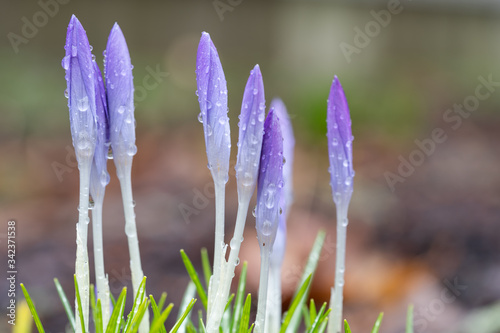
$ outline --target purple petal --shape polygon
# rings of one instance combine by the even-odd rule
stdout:
[[[271,108],[274,109],[276,114],[280,121],[281,129],[283,137],[283,155],[285,161],[283,167],[283,175],[284,185],[283,189],[282,202],[281,206],[283,210],[283,215],[288,216],[288,207],[292,204],[293,198],[293,166],[294,154],[295,140],[292,125],[285,105],[281,99],[275,98],[271,103]]]
[[[287,231],[286,220],[286,216],[284,212],[279,215],[278,227],[275,240],[273,246],[272,252],[270,260],[270,265],[276,267],[281,267],[283,262],[286,248],[286,235]],[[283,192],[281,196],[283,197]]]
[[[256,219],[256,228],[260,246],[262,247],[269,246],[271,249],[275,239],[278,226],[278,218],[280,211],[280,202],[283,183],[283,140],[279,120],[273,109],[271,109],[266,119],[264,126],[264,135],[262,145],[262,149],[258,179],[257,196]]]
[[[62,61],[62,65],[66,72],[68,104],[69,110],[71,131],[73,143],[78,161],[82,163],[82,159],[91,159],[94,152],[96,137],[96,106],[94,76],[94,69],[90,47],[86,33],[78,19],[73,15],[68,26],[65,50],[65,56]]]
[[[110,143],[109,140],[109,117],[107,108],[106,95],[101,72],[96,62],[94,60],[96,96],[97,136],[96,146],[91,170],[90,189],[90,194],[96,202],[102,200],[104,196],[104,190],[110,179],[109,173],[107,171],[107,156]]]
[[[330,163],[331,183],[332,191],[335,203],[338,204],[341,202],[348,203],[350,199],[353,189],[353,180],[354,174],[352,162],[352,144],[353,138],[351,128],[351,121],[346,98],[341,85],[337,77],[335,77],[332,84],[328,100],[327,117],[327,133]]]
[[[239,194],[246,193],[252,194],[256,183],[259,167],[259,162],[261,153],[265,113],[265,102],[264,87],[262,77],[259,66],[257,64],[251,72],[244,91],[239,126],[239,134],[237,162],[235,167]]]
[[[203,32],[198,48],[196,69],[197,87],[198,98],[201,112],[199,118],[203,123],[208,161],[208,165],[214,177],[227,183],[229,166],[230,150],[231,145],[230,140],[230,132],[227,103],[228,96],[226,82],[221,63],[216,49],[208,33]]]
[[[105,53],[105,68],[106,86],[110,125],[110,138],[115,164],[125,160],[130,160],[137,150],[135,143],[134,95],[132,68],[129,52],[123,33],[116,22],[109,36]]]

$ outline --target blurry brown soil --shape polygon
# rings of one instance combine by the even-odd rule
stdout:
[[[385,312],[383,332],[401,332],[408,303],[415,303],[416,320],[422,319],[426,324],[425,332],[438,332],[456,322],[471,309],[500,299],[500,194],[500,156],[498,124],[469,123],[436,148],[435,152],[391,193],[383,173],[397,170],[399,154],[406,157],[414,147],[402,152],[378,139],[355,142],[356,178],[348,231],[347,266],[345,292],[345,315],[355,332],[367,332],[381,311]],[[138,149],[133,168],[133,186],[144,272],[148,277],[148,292],[156,296],[167,290],[169,300],[178,305],[188,279],[178,251],[183,247],[200,270],[200,248],[205,247],[212,253],[213,241],[214,202],[210,176],[206,166],[203,137],[200,128],[181,127],[164,132],[138,133]],[[2,199],[1,220],[16,219],[17,226],[18,281],[26,285],[34,298],[48,332],[61,332],[67,322],[51,279],[58,277],[71,299],[75,249],[75,224],[77,217],[78,173],[74,165],[58,179],[53,169],[54,161],[68,166],[66,145],[71,149],[69,137],[67,141],[5,141],[0,146],[0,154],[10,157],[1,165]],[[294,177],[295,201],[290,215],[286,256],[283,271],[283,298],[286,308],[300,275],[317,232],[323,228],[327,235],[311,294],[318,304],[329,300],[334,273],[335,241],[335,208],[331,199],[324,147],[299,147],[296,152]],[[127,247],[119,188],[113,164],[108,163],[112,180],[107,190],[104,209],[105,261],[112,292],[116,295],[124,285],[130,287]],[[248,290],[256,295],[259,269],[259,255],[253,219],[249,213],[241,257],[249,263]],[[237,205],[234,175],[232,171],[227,189],[226,240],[231,236]],[[442,297],[444,288],[455,280],[467,287],[435,315],[427,317]],[[4,291],[7,283],[1,279],[0,286]],[[1,307],[7,306],[2,295]],[[0,260],[6,261],[2,252]]]

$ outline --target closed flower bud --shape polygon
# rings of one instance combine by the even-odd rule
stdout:
[[[257,64],[250,73],[244,92],[239,124],[239,135],[237,161],[235,168],[236,172],[238,193],[241,195],[251,195],[255,187],[259,170],[259,162],[261,154],[265,114],[265,98],[263,81],[259,66]]]
[[[66,72],[67,90],[65,94],[68,98],[68,102],[72,139],[75,150],[78,163],[89,162],[92,160],[96,142],[96,133],[97,129],[96,120],[96,102],[95,93],[94,70],[91,51],[88,39],[86,33],[78,19],[73,15],[68,26],[65,49],[65,55],[62,61],[62,65]]]
[[[228,97],[226,82],[221,63],[216,49],[208,33],[203,32],[199,43],[196,66],[197,91],[200,108],[199,121],[203,123],[204,132],[208,162],[208,166],[215,180],[226,183],[228,178],[229,163],[231,143],[230,140],[230,132],[227,103]]]
[[[122,177],[122,168],[131,166],[132,158],[137,153],[137,148],[135,144],[134,92],[131,60],[126,42],[123,33],[116,22],[109,36],[105,53],[105,69],[106,87],[110,126],[110,138],[115,164],[117,168],[118,177]]]
[[[269,247],[271,250],[275,239],[278,226],[278,219],[280,212],[280,202],[282,189],[284,185],[283,180],[283,140],[279,120],[273,109],[271,109],[265,121],[264,128],[265,133],[263,138],[259,172],[258,177],[256,219],[256,227],[260,247]]]
[[[351,120],[346,98],[341,85],[337,77],[335,77],[331,86],[327,109],[327,132],[330,167],[329,171],[331,175],[331,186],[334,200],[337,205],[341,203],[348,204],[352,195],[353,187],[353,179],[354,175],[352,159],[352,144],[353,138],[351,128]]]

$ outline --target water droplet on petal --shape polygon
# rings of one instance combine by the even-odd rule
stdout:
[[[78,100],[77,102],[77,106],[79,110],[79,111],[83,112],[87,111],[89,107],[89,103],[88,96],[84,96],[84,97]]]
[[[197,118],[200,123],[203,123],[203,116],[201,112],[199,113]]]
[[[122,105],[118,107],[117,111],[119,114],[123,114],[125,111],[125,106]]]
[[[70,58],[69,54],[68,56],[63,57],[62,62],[61,61],[62,67],[66,70],[70,69],[69,68]]]
[[[69,98],[69,93],[67,89],[64,91],[64,94],[65,98]]]
[[[137,152],[137,146],[135,144],[131,144],[128,148],[127,150],[127,154],[130,156],[134,156]]]

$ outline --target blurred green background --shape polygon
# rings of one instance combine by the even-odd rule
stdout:
[[[6,221],[13,218],[17,223],[18,280],[30,287],[41,311],[50,333],[64,331],[65,321],[51,279],[58,276],[70,295],[75,248],[74,231],[77,214],[78,177],[72,152],[62,59],[67,25],[72,13],[83,23],[99,64],[112,25],[118,21],[126,37],[134,68],[138,153],[134,161],[134,187],[144,268],[152,294],[168,291],[177,304],[188,280],[177,251],[184,247],[197,262],[202,245],[212,251],[213,205],[201,126],[196,120],[199,110],[196,96],[195,65],[197,45],[202,30],[210,33],[220,55],[228,85],[234,161],[236,155],[237,121],[244,87],[250,70],[257,62],[262,69],[268,104],[275,95],[283,99],[292,118],[297,143],[295,166],[295,204],[290,218],[288,251],[283,275],[284,299],[286,303],[318,229],[327,229],[327,246],[312,292],[317,301],[327,301],[333,279],[335,231],[335,210],[328,185],[326,142],[326,100],[334,74],[341,80],[350,106],[354,137],[355,188],[350,213],[346,282],[346,316],[355,332],[367,331],[380,310],[386,312],[382,332],[401,332],[407,304],[415,303],[416,332],[473,332],[468,325],[482,323],[474,332],[500,332],[498,318],[479,312],[500,300],[500,91],[500,2],[492,0],[432,1],[252,1],[248,0],[192,1],[2,1],[0,15],[0,154],[0,215],[2,223],[0,242],[5,245]],[[112,179],[105,202],[105,258],[115,294],[122,284],[130,284],[120,195],[113,164],[109,163]],[[248,219],[242,258],[250,263],[249,289],[257,292],[258,256],[252,217]],[[228,185],[227,220],[228,236],[234,220],[237,201],[233,174]],[[429,142],[437,128],[447,136],[426,154],[414,141]],[[197,213],[187,217],[180,212],[185,205],[196,208]],[[0,305],[5,309],[7,284],[3,280]],[[455,293],[448,286],[456,281],[467,287]],[[464,103],[474,111],[459,113],[452,110]],[[444,289],[456,296],[450,303],[442,299]],[[413,165],[408,172],[400,172],[404,160]],[[2,245],[1,262],[6,262],[6,246]],[[489,96],[475,100],[478,89]],[[5,316],[0,322],[1,330],[7,329]],[[484,80],[494,82],[484,88]],[[150,73],[160,73],[155,80]]]

